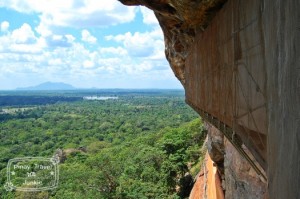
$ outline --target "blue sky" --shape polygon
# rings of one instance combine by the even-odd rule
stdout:
[[[175,77],[165,58],[163,35],[153,12],[143,7],[127,7],[115,0],[106,1],[94,0],[0,0],[0,90],[12,89],[36,85],[47,81],[68,83],[80,88],[89,88],[93,87],[102,88],[183,88]]]

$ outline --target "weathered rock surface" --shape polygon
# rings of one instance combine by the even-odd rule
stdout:
[[[224,194],[223,189],[221,184],[221,180],[217,167],[215,163],[208,154],[205,155],[205,159],[201,170],[196,180],[196,182],[191,192],[189,199],[224,199]]]
[[[212,136],[210,143],[214,149],[208,149],[208,152],[205,157],[205,160],[199,173],[191,193],[190,195],[190,199],[266,199],[267,197],[267,184],[258,175],[248,162],[243,158],[226,138],[223,138],[222,134],[214,127],[206,123],[206,127],[208,131],[208,137]],[[214,162],[214,159],[218,160],[218,163]]]
[[[207,137],[208,137],[206,145],[208,153],[213,161],[220,166],[223,167],[224,157],[225,153],[224,142],[224,135],[217,129],[208,123],[206,121],[205,126],[208,131],[208,133]]]
[[[262,180],[244,157],[242,157],[227,139],[223,135],[220,131],[213,126],[206,122],[205,126],[208,131],[207,137],[208,137],[206,145],[207,145],[208,152],[210,157],[217,165],[218,173],[223,181],[223,187],[225,194],[225,199],[264,199],[266,196],[266,182],[263,182]],[[247,148],[244,145],[244,150],[248,152]],[[211,183],[206,186],[211,186]],[[212,189],[215,190],[215,188]]]
[[[224,146],[226,151],[224,160],[225,176],[225,193],[226,199],[266,199],[267,185],[260,178],[254,170],[250,165],[236,150],[229,141],[225,139]]]

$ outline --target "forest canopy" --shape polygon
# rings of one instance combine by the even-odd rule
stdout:
[[[200,151],[205,135],[203,124],[194,111],[185,104],[183,91],[161,90],[159,91],[108,91],[104,94],[99,91],[62,93],[57,94],[42,93],[26,94],[26,99],[42,99],[44,103],[40,101],[26,105],[12,100],[13,104],[3,103],[0,109],[0,153],[1,185],[0,194],[6,198],[123,198],[186,198],[193,184],[193,179],[197,173],[203,158]],[[16,191],[8,192],[3,188],[6,181],[6,167],[8,160],[18,157],[38,156],[43,157],[50,157],[54,155],[59,150],[61,162],[59,164],[60,174],[58,187],[52,191],[34,192],[22,192]],[[103,100],[83,100],[83,96],[92,95],[118,96],[118,98]],[[6,93],[0,97],[13,98],[14,96]],[[60,97],[65,100],[52,102]]]

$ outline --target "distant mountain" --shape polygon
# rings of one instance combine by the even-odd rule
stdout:
[[[64,83],[60,82],[44,82],[46,83],[42,83],[38,85],[30,87],[18,88],[15,90],[72,90],[76,89],[76,88],[69,84]]]

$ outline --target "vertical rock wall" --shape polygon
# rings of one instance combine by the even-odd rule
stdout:
[[[300,198],[300,71],[300,0],[229,0],[217,14],[205,31],[197,33],[194,44],[191,48],[190,54],[186,61],[185,73],[187,102],[191,105],[200,113],[213,121],[217,118],[232,128],[239,136],[267,173],[269,199]],[[248,177],[238,174],[249,168],[233,166],[239,164],[233,149],[225,144],[225,178],[227,178],[226,198],[261,198],[264,190],[257,187],[247,189],[248,184],[256,184],[256,180],[250,172]],[[233,194],[228,196],[228,191]]]
[[[267,149],[267,131],[268,125],[267,121],[266,66],[264,60],[264,38],[262,30],[262,12],[263,0],[229,0],[216,15],[204,32],[200,32],[196,34],[194,45],[191,48],[189,57],[187,57],[185,70],[186,82],[185,86],[186,92],[186,101],[198,111],[202,111],[206,113],[211,117],[216,118],[223,123],[227,125],[240,137],[242,141],[251,151],[262,167],[266,169],[267,165],[266,161]]]
[[[220,142],[223,134],[217,129],[211,125],[207,124],[208,136],[211,141],[207,143],[208,151],[212,158],[212,160],[219,160],[221,155],[223,154],[223,162],[216,163],[218,166],[219,171],[222,175],[221,177],[223,180],[223,187],[225,194],[225,199],[263,199],[266,197],[266,193],[267,189],[266,182],[263,182],[262,180],[246,160],[246,159],[239,154],[229,141],[225,138]],[[213,146],[215,147],[209,147],[209,145]]]
[[[300,0],[265,0],[264,5],[263,24],[264,22],[265,52],[265,61],[267,68],[268,112],[269,110],[268,119],[269,124],[268,135],[268,152],[267,156],[268,166],[268,186],[270,197],[272,199],[300,198],[300,104]]]
[[[262,180],[253,169],[249,163],[241,156],[226,138],[224,142],[225,152],[224,162],[225,174],[224,172],[225,180],[225,193],[226,199],[263,199],[267,198],[267,183],[262,181]]]

